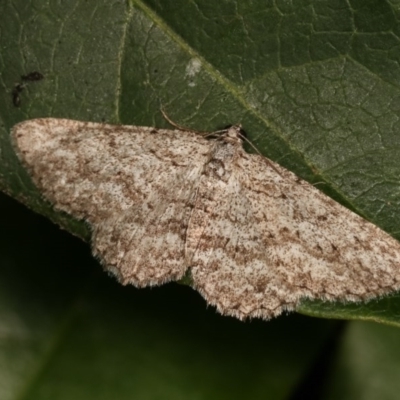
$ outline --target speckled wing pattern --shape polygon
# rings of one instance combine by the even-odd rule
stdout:
[[[263,157],[246,153],[243,149],[238,126],[229,128],[216,139],[207,140],[192,132],[133,126],[119,126],[59,119],[38,119],[17,124],[13,130],[13,141],[18,155],[30,173],[34,182],[56,208],[88,221],[93,231],[92,247],[107,269],[115,274],[122,283],[143,287],[181,278],[189,268],[196,289],[223,314],[243,319],[249,317],[273,318],[285,310],[294,310],[303,298],[337,301],[363,301],[398,290],[400,286],[400,244],[386,233],[334,201],[292,173]]]
[[[194,190],[209,153],[209,142],[191,132],[184,135],[179,131],[154,129],[146,127],[118,126],[61,119],[36,119],[16,125],[13,137],[21,159],[29,171],[35,183],[43,192],[45,196],[55,207],[89,223],[93,232],[92,245],[93,253],[98,256],[108,270],[114,273],[122,283],[131,283],[139,287],[158,284],[182,277],[187,268],[184,263],[185,236]]]

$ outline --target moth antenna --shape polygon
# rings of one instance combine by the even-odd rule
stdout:
[[[226,131],[226,129],[218,130],[213,132],[209,132],[201,131],[182,126],[170,119],[169,117],[161,106],[160,110],[163,116],[171,125],[180,130],[191,132],[198,134],[205,138],[211,137],[215,135],[216,134],[222,133]]]
[[[192,132],[196,132],[198,131],[185,127],[184,127],[175,122],[169,118],[169,117],[164,110],[162,106],[161,106],[160,110],[163,116],[166,120],[169,123],[176,128],[180,130]]]

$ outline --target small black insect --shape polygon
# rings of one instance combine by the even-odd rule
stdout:
[[[14,106],[16,107],[20,107],[21,103],[20,93],[23,91],[26,86],[26,83],[16,83],[12,92],[12,101]],[[37,71],[33,71],[25,75],[21,75],[21,80],[24,82],[33,82],[42,80],[45,76],[43,74]]]
[[[21,101],[19,94],[24,90],[25,86],[23,84],[17,83],[19,84],[15,84],[14,88],[12,91],[12,97],[13,105],[16,107],[20,107]]]
[[[37,71],[33,71],[25,75],[21,75],[21,79],[24,81],[31,81],[29,82],[35,81],[39,81],[43,79],[44,77],[45,76],[41,73]]]

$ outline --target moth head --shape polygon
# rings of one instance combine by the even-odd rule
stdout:
[[[235,144],[242,145],[243,139],[244,137],[245,139],[245,135],[241,127],[241,125],[234,125],[226,129],[223,135],[223,139],[225,142]]]

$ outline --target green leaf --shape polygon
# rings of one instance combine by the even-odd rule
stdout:
[[[241,122],[250,139],[263,154],[311,182],[319,184],[319,188],[399,239],[400,193],[398,181],[400,175],[399,76],[399,7],[393,2],[351,0],[245,1],[139,1],[55,2],[11,0],[0,4],[1,47],[0,126],[0,188],[36,211],[50,218],[69,231],[88,240],[89,232],[86,225],[54,210],[42,199],[17,159],[9,141],[10,128],[17,122],[36,117],[59,117],[94,121],[163,127],[169,126],[160,112],[161,105],[173,121],[200,130],[214,130],[231,123]],[[307,301],[300,309],[304,313],[326,318],[367,319],[398,325],[400,300],[394,295],[367,304],[347,305]],[[19,94],[20,108],[13,105],[13,93],[22,76],[32,71],[40,71],[45,77],[42,81],[27,82]],[[70,315],[67,308],[52,312],[56,315]],[[58,304],[51,292],[46,302]],[[36,269],[34,262],[28,259],[26,268]],[[14,290],[15,279],[8,283],[10,292]],[[21,251],[28,252],[32,250],[21,244]],[[71,292],[67,304],[76,299]],[[99,295],[104,303],[109,296]]]

